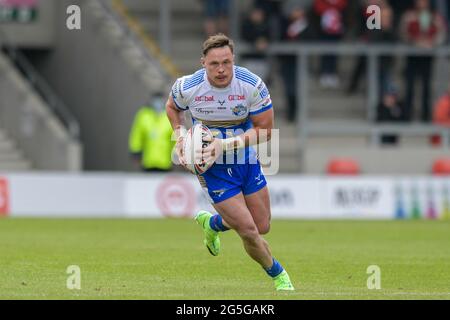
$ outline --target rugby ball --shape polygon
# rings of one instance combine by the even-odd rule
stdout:
[[[200,175],[207,171],[211,165],[203,163],[202,155],[196,152],[208,146],[213,137],[213,135],[209,129],[209,128],[201,124],[197,124],[189,129],[184,139],[183,151],[187,169],[192,173],[196,175]],[[205,137],[210,137],[209,141],[204,141]]]

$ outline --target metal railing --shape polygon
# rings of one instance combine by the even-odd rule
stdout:
[[[107,15],[120,29],[122,33],[127,39],[132,41],[133,45],[138,49],[141,55],[149,64],[154,66],[159,72],[162,79],[169,83],[175,78],[179,76],[179,71],[169,62],[167,57],[163,54],[158,46],[145,33],[142,28],[127,12],[125,7],[121,1],[117,0],[110,1],[100,0],[95,0]],[[160,67],[161,65],[165,68],[164,69]]]
[[[60,98],[55,94],[53,90],[44,78],[39,73],[22,52],[14,45],[8,39],[5,33],[0,28],[0,48],[2,48],[10,59],[23,74],[32,86],[40,95],[47,104],[51,110],[62,123],[67,130],[71,138],[78,141],[80,137],[80,127],[78,121]]]
[[[272,43],[266,51],[267,57],[274,57],[282,55],[291,55],[296,57],[297,61],[296,65],[297,91],[299,97],[297,107],[299,111],[297,120],[300,147],[303,148],[310,133],[319,134],[330,134],[343,135],[356,133],[369,135],[373,144],[377,143],[380,135],[387,133],[397,133],[402,135],[429,134],[440,134],[446,142],[445,147],[450,148],[448,143],[450,135],[449,129],[438,126],[413,124],[407,125],[385,125],[375,124],[376,110],[379,100],[379,58],[383,56],[419,56],[450,57],[450,46],[441,47],[433,49],[425,49],[403,45],[385,45],[381,44],[375,45],[346,43],[334,44],[312,43],[295,44],[291,43]],[[330,54],[341,56],[367,56],[367,62],[367,125],[356,126],[347,124],[341,125],[334,124],[312,125],[309,113],[310,109],[309,82],[308,68],[311,57],[316,56],[328,55]],[[252,53],[254,51],[250,45],[241,42],[236,49],[237,56]]]

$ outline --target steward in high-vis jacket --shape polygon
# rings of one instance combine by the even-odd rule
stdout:
[[[172,166],[172,161],[171,156],[173,147],[175,143],[171,141],[173,130],[165,112],[163,96],[159,94],[156,94],[149,105],[142,106],[136,115],[133,123],[129,137],[129,150],[132,156],[136,158],[140,163],[142,170],[150,172],[167,171],[171,170]]]

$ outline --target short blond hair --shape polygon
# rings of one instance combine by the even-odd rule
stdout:
[[[216,48],[220,48],[228,46],[230,48],[232,53],[234,53],[234,42],[230,38],[225,35],[221,33],[220,34],[214,35],[209,37],[203,44],[203,56],[206,56],[208,52],[212,49]]]

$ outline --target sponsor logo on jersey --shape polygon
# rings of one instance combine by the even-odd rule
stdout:
[[[268,97],[264,102],[262,106],[263,107],[268,107],[266,106],[270,105],[271,101],[270,97],[269,99]]]
[[[218,100],[218,104],[219,102],[220,106],[223,106],[225,104],[225,100],[220,101],[222,100]]]
[[[242,116],[246,114],[247,110],[247,108],[242,104],[240,104],[231,109],[233,113],[236,116]]]
[[[214,96],[197,96],[196,98],[195,96],[195,101],[198,102],[214,102],[215,100]]]
[[[213,114],[214,112],[215,111],[205,108],[194,108],[196,112],[207,115]]]
[[[229,95],[228,98],[229,101],[242,101],[246,99],[245,95]]]

